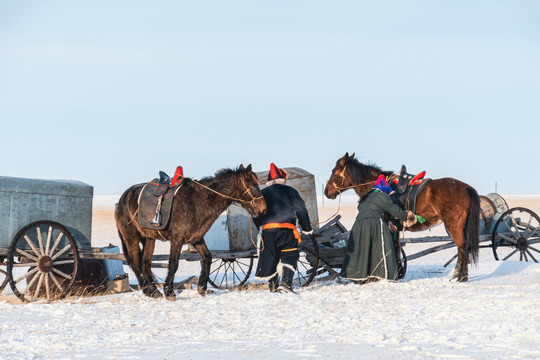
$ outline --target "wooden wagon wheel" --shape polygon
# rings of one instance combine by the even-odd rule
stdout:
[[[403,248],[404,247],[400,247],[401,256],[398,260],[401,264],[401,268],[398,274],[398,279],[404,279],[407,269],[407,261],[406,254]]]
[[[8,282],[7,271],[1,268],[0,269],[0,293],[3,291],[6,286]],[[1,260],[0,265],[1,266],[6,266],[5,259],[0,259]]]
[[[75,282],[78,266],[78,253],[76,244],[70,232],[61,224],[51,221],[39,221],[30,224],[21,229],[14,238],[9,248],[7,260],[7,275],[11,289],[15,295],[25,302],[33,301],[43,297],[49,300],[60,299],[66,296]]]
[[[220,289],[230,289],[235,287],[239,287],[245,284],[251,273],[253,266],[253,257],[246,257],[248,258],[215,259],[212,261],[209,278],[208,282],[214,287]]]
[[[506,260],[533,261],[538,263],[540,258],[540,217],[530,209],[519,207],[506,210],[497,221],[492,234],[492,247],[494,256],[496,260]]]
[[[317,273],[319,258],[318,244],[313,235],[310,235],[309,238],[303,240],[299,245],[299,249],[300,257],[297,264],[298,268],[293,279],[293,286],[302,287],[309,285],[313,280]]]

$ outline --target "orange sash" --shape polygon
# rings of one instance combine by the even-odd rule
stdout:
[[[297,239],[300,244],[301,240],[301,237],[295,225],[290,223],[270,223],[263,225],[262,230],[268,229],[279,228],[285,228],[290,229],[294,232],[294,237]]]

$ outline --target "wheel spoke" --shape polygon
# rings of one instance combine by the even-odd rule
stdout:
[[[61,292],[65,291],[64,290],[63,288],[56,278],[52,272],[48,274],[50,275],[50,276],[53,281]]]
[[[225,263],[223,264],[225,269],[224,270],[224,274],[221,278],[221,280],[218,286],[218,287],[222,287],[223,282],[225,277],[226,277],[227,271],[227,266]]]
[[[38,251],[33,243],[33,241],[29,239],[30,238],[26,235],[24,235],[24,237],[27,242],[30,246],[36,255],[39,256],[39,251]]]
[[[47,274],[43,273],[40,273],[39,275],[39,279],[38,284],[34,293],[33,298],[32,296],[32,301],[34,301],[38,298],[41,288],[44,278],[44,276]]]
[[[50,286],[49,277],[49,273],[46,273],[45,276],[45,283],[46,293],[46,297],[49,302],[50,299]]]
[[[53,256],[51,258],[53,261],[63,254],[64,253],[71,248],[71,244],[66,245],[63,249],[58,252]]]
[[[55,242],[48,255],[51,256],[53,254],[61,240],[64,234],[61,231],[57,238]]]
[[[524,232],[525,232],[524,236],[526,239],[529,235],[529,232],[530,226],[533,218],[529,213],[529,218],[526,226]]]
[[[234,271],[233,272],[233,283],[235,287],[236,285],[236,279],[238,279],[238,283],[242,282],[241,281],[240,277],[236,274],[236,269],[237,268],[233,267]],[[240,266],[237,267],[240,268]]]
[[[513,239],[503,234],[499,233],[498,235],[505,240],[515,245],[517,245],[517,240],[515,239]],[[503,244],[498,244],[501,245]]]
[[[538,226],[527,236],[530,238],[531,238],[537,234],[538,232],[539,234],[540,226]]]
[[[534,262],[538,263],[538,261],[536,259],[528,249],[525,250],[528,255],[529,253],[529,255]]]
[[[514,237],[517,239],[521,238],[520,237],[519,227],[517,222],[515,218],[513,213],[511,213],[510,215],[510,219],[511,218],[514,230],[513,231]]]
[[[531,246],[530,245],[528,249],[532,250],[538,253],[540,253],[540,250],[537,249]]]
[[[71,280],[72,278],[72,276],[64,273],[64,272],[61,271],[53,267],[52,270],[54,272],[55,272],[63,277]]]
[[[521,253],[522,253],[525,260],[526,261],[528,262],[528,258],[526,252],[525,251],[521,251]]]
[[[40,275],[43,273],[37,269],[40,272],[35,276],[34,276],[22,293],[23,294],[27,293],[35,282],[38,280],[38,276],[40,279],[41,277]]]
[[[38,261],[39,261],[39,258],[34,256],[31,254],[21,249],[17,249],[16,251],[22,255],[27,257],[33,260]]]
[[[37,262],[34,262],[30,263],[17,263],[13,264],[13,266],[14,268],[19,267],[28,267],[37,266],[40,264]]]
[[[63,261],[58,261],[54,262],[54,265],[71,264],[75,262],[76,261],[72,260],[61,260]]]
[[[47,236],[46,244],[45,249],[45,255],[49,255],[48,254],[52,232],[53,228],[50,224]]]
[[[17,279],[16,278],[15,283],[18,283],[23,280],[39,271],[39,268],[37,267],[23,275]]]
[[[37,235],[39,246],[40,251],[40,255],[43,256],[44,254],[42,238],[41,230],[39,224],[36,228]]]
[[[508,259],[515,254],[518,250],[519,249],[514,249],[510,254],[506,256],[503,260],[504,261]]]
[[[212,263],[214,264],[219,261],[221,261],[221,264],[215,269],[213,270],[215,271],[210,272],[210,275],[216,272],[216,270],[219,274],[219,270],[224,266],[224,263],[220,260],[216,260]]]

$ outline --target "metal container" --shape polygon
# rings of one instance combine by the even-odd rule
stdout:
[[[480,206],[481,210],[480,215],[480,234],[492,234],[495,225],[500,216],[507,210],[509,209],[508,205],[502,196],[498,194],[494,193],[490,193],[486,195],[480,195]]]
[[[258,233],[257,229],[253,223],[247,211],[240,207],[233,205],[227,209],[227,219],[229,242],[229,250],[234,251],[242,251],[254,249]],[[305,202],[313,229],[319,229],[319,222],[317,202],[315,180],[314,175],[301,168],[293,167],[283,169],[288,172],[288,178],[286,184],[296,189]],[[256,172],[261,189],[265,189],[268,176],[268,171]]]
[[[14,237],[21,228],[35,221],[46,220],[58,222],[67,228],[73,236],[79,249],[91,249],[91,234],[93,187],[82,182],[69,180],[41,180],[0,176],[0,247],[8,248]]]

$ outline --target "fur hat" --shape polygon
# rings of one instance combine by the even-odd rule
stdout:
[[[279,168],[273,163],[271,163],[270,168],[270,170],[268,176],[268,181],[270,181],[278,179],[287,179],[288,175],[286,171]]]
[[[375,183],[373,187],[373,188],[391,195],[394,191],[387,182],[384,174],[380,174]]]

